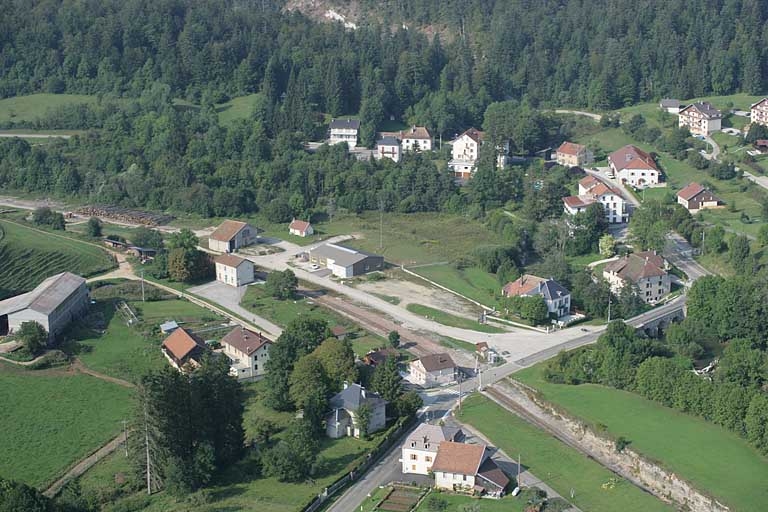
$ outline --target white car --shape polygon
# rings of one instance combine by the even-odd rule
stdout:
[[[310,267],[312,270],[318,270],[320,268],[319,265],[315,264],[310,265]]]

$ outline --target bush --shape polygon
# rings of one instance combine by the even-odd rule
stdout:
[[[448,505],[447,500],[441,496],[434,494],[432,494],[427,501],[427,509],[431,512],[442,512],[446,510]]]

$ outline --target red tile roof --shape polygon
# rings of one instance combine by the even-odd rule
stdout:
[[[409,129],[400,131],[398,135],[401,140],[406,138],[410,139],[414,139],[431,140],[431,135],[426,127],[420,126],[413,126]]]
[[[244,222],[229,220],[225,220],[209,237],[215,240],[224,242],[228,242],[234,238],[247,224]]]
[[[649,154],[633,145],[627,145],[609,155],[609,160],[618,172],[624,169],[652,169],[661,172],[652,157]]]
[[[289,229],[293,230],[297,230],[301,232],[305,232],[310,226],[310,223],[305,221],[295,219],[289,224]]]
[[[593,175],[588,175],[580,180],[579,183],[580,186],[588,189],[603,182]]]
[[[215,263],[221,264],[228,267],[232,267],[236,268],[248,260],[231,254],[226,254],[218,256],[214,259]]]
[[[697,183],[693,182],[688,185],[678,192],[678,196],[687,201],[691,199],[706,189],[703,186]]]
[[[566,141],[561,144],[557,149],[557,153],[561,153],[573,156],[577,156],[578,154],[586,149],[586,147],[582,145]]]
[[[249,356],[256,352],[265,345],[270,345],[272,341],[260,334],[243,327],[236,327],[220,340],[221,345],[229,345]]]
[[[653,251],[644,251],[630,254],[618,260],[608,263],[604,269],[605,272],[614,273],[623,280],[633,283],[637,283],[640,279],[651,277],[661,277],[668,273],[664,268],[665,264],[664,259]]]
[[[586,196],[570,196],[562,198],[562,199],[565,204],[571,208],[579,208],[586,207],[595,202],[594,198]]]
[[[467,444],[448,441],[442,441],[439,446],[436,458],[432,467],[433,472],[439,471],[442,472],[469,475],[476,475],[478,470],[485,458],[486,446],[479,444]]]
[[[466,135],[476,142],[476,143],[480,144],[484,138],[484,133],[474,128],[470,128],[456,138],[455,140],[457,140],[463,136]]]
[[[525,274],[516,280],[505,285],[502,290],[502,294],[508,297],[519,296],[523,295],[534,289],[541,283],[547,280],[533,275]]]
[[[190,333],[183,328],[177,328],[163,341],[162,345],[176,360],[181,361],[190,356],[195,349],[206,347],[202,340],[194,334]]]

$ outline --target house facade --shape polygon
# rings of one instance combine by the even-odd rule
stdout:
[[[768,126],[768,98],[764,98],[750,106],[750,119],[752,123]]]
[[[289,234],[301,237],[313,236],[314,230],[310,222],[294,219],[289,225]]]
[[[428,151],[432,151],[434,147],[434,142],[432,136],[426,127],[420,126],[412,126],[410,129],[401,131],[399,133],[399,138],[401,142],[403,151],[411,151],[415,152]]]
[[[609,263],[604,267],[603,276],[609,283],[614,293],[619,293],[624,286],[631,285],[636,293],[645,303],[654,304],[671,291],[671,278],[668,271],[668,263],[654,251],[645,251],[631,254]]]
[[[435,488],[474,494],[483,494],[489,497],[502,498],[510,480],[492,459],[486,446],[481,444],[466,444],[443,440],[440,444],[432,469],[435,479]]]
[[[563,198],[564,208],[565,213],[572,216],[585,211],[591,204],[598,203],[602,205],[606,220],[610,223],[624,223],[628,222],[630,205],[618,189],[610,185],[605,183],[593,176],[588,176],[579,181],[579,196],[570,196]]]
[[[662,99],[659,106],[664,111],[668,113],[674,114],[678,114],[680,112],[680,108],[681,104],[679,100],[675,99]]]
[[[220,340],[224,352],[230,360],[230,374],[240,380],[254,380],[266,375],[265,367],[269,357],[269,351],[272,341],[260,334],[243,327],[236,327]]]
[[[721,127],[722,113],[716,109],[708,102],[697,102],[691,104],[679,111],[679,128],[687,127],[693,135],[707,136],[712,132],[720,131]]]
[[[610,169],[621,183],[641,188],[650,185],[657,185],[660,181],[661,175],[661,171],[654,160],[651,155],[632,145],[627,145],[609,155],[608,160]]]
[[[180,372],[186,372],[191,371],[200,366],[201,359],[206,351],[206,347],[202,339],[183,328],[179,327],[172,332],[163,342],[161,346],[161,351],[171,365]]]
[[[209,237],[209,248],[213,251],[224,253],[231,253],[241,248],[256,243],[258,236],[258,230],[244,222],[229,220],[225,220]]]
[[[415,384],[425,387],[431,387],[449,384],[455,381],[457,377],[458,368],[447,353],[442,353],[438,354],[431,354],[411,362],[409,365],[410,377],[410,381]]]
[[[335,276],[342,278],[348,278],[374,271],[381,270],[384,268],[384,257],[338,245],[328,243],[310,250],[309,255],[310,262],[326,268],[330,269]]]
[[[402,159],[402,150],[400,141],[393,137],[384,137],[377,141],[374,154],[374,158],[378,160],[385,158],[398,162]]]
[[[458,428],[421,423],[405,440],[401,449],[401,455],[402,473],[428,475],[431,470],[441,442],[445,441],[460,442],[464,436],[462,431]]]
[[[337,144],[343,142],[347,143],[350,149],[357,146],[360,124],[360,120],[347,119],[339,120],[333,119],[330,124],[329,129],[330,129],[329,142],[331,144]]]
[[[455,178],[464,179],[470,179],[475,169],[476,163],[479,157],[479,151],[484,135],[484,133],[471,127],[451,142],[452,146],[452,158],[448,164]]]
[[[687,209],[690,213],[694,214],[703,209],[719,208],[723,201],[712,192],[696,182],[689,184],[677,193],[677,202]]]
[[[545,300],[550,317],[559,318],[570,314],[571,298],[570,292],[556,281],[552,279],[546,279],[528,274],[524,274],[516,280],[505,285],[501,290],[504,297],[513,297],[518,296],[525,297],[540,296]]]
[[[225,284],[236,287],[242,286],[250,283],[254,281],[254,264],[249,260],[230,254],[223,254],[214,259],[215,264],[216,280]]]
[[[70,322],[84,315],[90,303],[90,298],[86,280],[79,276],[68,272],[64,272],[47,278],[31,291],[23,294],[11,297],[0,302],[0,336],[11,334],[18,330],[24,322],[35,321],[44,327],[48,333],[49,339],[49,345],[55,343],[57,337],[67,326]]]
[[[560,165],[566,167],[579,167],[593,162],[593,158],[586,146],[570,142],[563,142],[556,151],[555,156],[556,162]]]
[[[357,415],[360,408],[364,405],[368,406],[371,411],[367,432],[371,433],[384,429],[386,421],[386,401],[377,394],[367,390],[359,384],[349,384],[345,382],[344,389],[329,400],[331,412],[326,415],[326,435],[331,438],[338,438],[348,436],[359,438],[362,434]]]

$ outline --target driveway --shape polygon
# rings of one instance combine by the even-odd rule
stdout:
[[[255,314],[240,306],[240,299],[245,294],[246,286],[237,287],[233,287],[217,281],[214,281],[206,284],[194,287],[188,289],[188,292],[202,297],[222,306],[251,323],[261,328],[266,334],[275,339],[282,333],[282,329],[278,326],[266,319]]]
[[[667,239],[663,254],[666,259],[672,264],[684,272],[688,277],[687,285],[690,286],[692,282],[701,277],[712,274],[710,272],[693,259],[693,248],[683,237],[676,233],[672,232],[667,235]]]
[[[712,148],[712,152],[705,155],[705,158],[712,160],[717,160],[720,153],[720,148],[718,144],[709,136],[705,136],[704,139]]]
[[[757,176],[745,170],[742,170],[743,174],[747,179],[768,190],[768,176]]]

